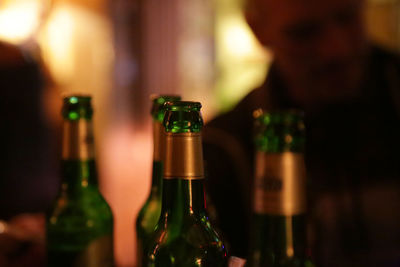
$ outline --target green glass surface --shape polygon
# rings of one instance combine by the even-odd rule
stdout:
[[[181,101],[177,101],[173,102],[166,102],[165,107],[166,112],[163,124],[166,132],[176,133],[195,132],[200,132],[203,125],[203,121],[200,113],[201,105],[199,102]]]
[[[136,230],[137,252],[137,261],[139,267],[143,257],[143,250],[151,236],[154,231],[156,225],[160,216],[161,211],[162,183],[162,162],[158,161],[153,161],[152,178],[152,184],[150,194],[147,199],[145,203],[141,209],[136,220]]]
[[[260,110],[254,111],[255,121],[254,126],[255,136],[255,144],[257,151],[262,151],[268,153],[280,153],[289,151],[292,152],[297,152],[304,153],[305,137],[305,129],[303,117],[303,112],[295,110],[281,111],[267,112]]]
[[[253,214],[252,223],[252,236],[251,251],[249,256],[248,267],[310,267],[314,266],[307,254],[306,235],[306,219],[305,215],[287,216],[280,216]],[[293,254],[288,252],[289,246],[289,239],[293,241]]]
[[[136,222],[136,243],[137,245],[136,252],[137,265],[140,266],[143,256],[143,248],[153,232],[160,216],[161,211],[162,193],[162,180],[163,167],[162,162],[153,158],[152,179],[150,193],[144,204],[140,210]],[[169,101],[175,101],[180,99],[180,96],[166,95],[159,96],[154,96],[152,101],[153,103],[151,113],[153,120],[153,128],[155,124],[163,122],[165,113],[164,104]],[[154,147],[155,151],[161,149],[161,147]],[[158,132],[153,134],[159,134]],[[162,127],[159,129],[163,130]]]
[[[153,102],[151,110],[151,114],[153,118],[154,121],[157,121],[162,123],[164,119],[165,112],[164,103],[174,101],[178,101],[182,98],[181,97],[176,95],[162,95],[158,96],[153,96],[152,102]]]
[[[51,209],[46,215],[47,266],[51,267],[55,266],[59,267],[68,266],[99,266],[97,267],[113,266],[113,216],[110,207],[102,196],[98,188],[96,165],[94,159],[64,159],[61,164],[62,185],[58,195]],[[89,97],[73,96],[64,99],[63,116],[65,120],[74,120],[83,119],[90,123],[92,113]]]
[[[81,119],[91,120],[93,115],[93,110],[91,104],[91,97],[87,95],[71,95],[73,96],[68,96],[63,98],[63,100],[62,115],[65,120],[73,121]]]
[[[223,242],[211,225],[207,216],[206,209],[204,183],[203,179],[197,179],[193,180],[178,178],[164,179],[163,184],[162,209],[160,218],[157,224],[156,229],[145,249],[145,256],[143,259],[143,266],[150,267],[214,267],[227,266],[227,254]],[[164,121],[164,125],[167,132],[176,133],[200,132],[203,124],[200,112],[201,104],[194,102],[171,102],[166,104],[166,112]]]
[[[253,213],[252,224],[251,244],[248,263],[248,267],[310,267],[314,266],[307,253],[306,228],[306,214],[301,214],[290,216],[284,216]],[[302,112],[294,110],[283,111],[265,112],[259,110],[255,112],[255,142],[257,151],[268,153],[276,153],[291,152],[304,153],[305,135],[305,130]]]

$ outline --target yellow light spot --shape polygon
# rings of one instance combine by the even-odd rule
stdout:
[[[287,247],[287,256],[289,257],[293,257],[294,255],[294,251],[293,247],[289,247],[288,249]]]
[[[7,227],[7,223],[3,221],[0,221],[0,234],[1,234],[5,232]]]
[[[88,185],[88,181],[87,180],[83,180],[81,184],[83,188],[84,187],[87,187]]]
[[[224,44],[227,50],[232,54],[240,56],[244,56],[249,54],[252,52],[254,45],[248,28],[244,27],[240,20],[235,20],[230,22],[229,27],[226,28],[224,39]]]
[[[55,224],[57,222],[57,218],[54,216],[53,215],[50,219],[50,223],[53,224]]]
[[[88,220],[87,223],[88,228],[89,227],[93,227],[94,226],[94,222],[92,220]]]
[[[39,23],[40,6],[38,1],[10,1],[0,12],[0,38],[9,42],[14,43],[20,43],[24,41],[30,37],[38,27]]]
[[[254,110],[253,113],[253,117],[256,118],[257,118],[262,115],[263,112],[261,108]]]
[[[203,259],[200,258],[196,259],[196,264],[197,266],[201,266],[202,262],[202,260]]]
[[[288,134],[288,135],[285,136],[285,142],[287,143],[291,143],[293,141],[293,137],[292,136]]]
[[[108,90],[109,74],[113,58],[112,33],[109,22],[102,16],[68,1],[56,1],[46,22],[41,29],[38,35],[38,41],[42,49],[41,48],[43,58],[54,80],[65,92],[84,93],[92,94],[96,92],[103,92],[103,90]]]
[[[53,11],[43,32],[41,38],[41,43],[43,46],[45,59],[54,59],[52,60],[48,60],[49,67],[56,80],[61,83],[65,83],[73,77],[74,63],[74,52],[73,41],[74,29],[76,27],[71,8],[62,6]]]
[[[271,60],[271,54],[266,51],[259,43],[246,22],[238,0],[231,1],[218,1],[216,28],[216,46],[217,64],[220,75],[218,77],[216,84],[217,97],[222,109],[228,109],[243,97],[252,89],[259,85],[264,81],[267,68],[267,62]],[[229,6],[224,5],[229,2]]]

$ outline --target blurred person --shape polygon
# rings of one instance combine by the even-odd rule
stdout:
[[[306,136],[306,163],[309,186],[308,193],[308,214],[310,221],[310,246],[317,266],[400,266],[400,169],[400,56],[373,44],[367,37],[364,20],[364,0],[247,0],[246,19],[259,41],[273,53],[273,62],[264,84],[251,92],[232,110],[219,116],[206,125],[204,132],[204,155],[208,172],[208,190],[219,216],[219,226],[230,245],[231,255],[247,258],[253,179],[254,173],[253,112],[256,108],[270,109],[301,109],[305,111]]]
[[[0,112],[2,116],[0,146],[2,150],[3,156],[0,162],[0,266],[42,266],[44,257],[44,213],[55,196],[60,182],[57,172],[59,163],[54,129],[50,126],[46,116],[45,99],[48,88],[46,75],[42,67],[30,53],[8,43],[0,42],[0,86],[2,95],[0,99]]]

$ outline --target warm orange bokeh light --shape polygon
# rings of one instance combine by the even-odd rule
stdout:
[[[40,18],[42,11],[43,5],[42,1],[38,0],[19,0],[17,1],[5,1],[0,7],[0,39],[11,43],[18,44],[28,40],[35,32],[37,30],[40,23]]]

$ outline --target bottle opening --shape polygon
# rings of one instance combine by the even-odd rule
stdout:
[[[258,109],[253,112],[254,119],[254,139],[257,150],[272,153],[280,153],[285,151],[300,152],[304,152],[305,136],[304,115],[303,111],[291,109],[287,110],[265,111]]]
[[[68,120],[91,119],[93,114],[93,110],[91,104],[91,96],[89,95],[85,95],[76,94],[72,95],[64,96],[63,101],[62,115],[64,119]]]
[[[181,97],[176,95],[151,95],[150,97],[153,103],[152,105],[151,114],[154,120],[161,122],[163,121],[165,113],[165,109],[164,104],[167,102],[174,101],[178,101],[182,98]]]
[[[199,102],[183,101],[174,101],[172,102],[166,102],[164,106],[166,111],[164,120],[163,124],[166,132],[177,133],[191,133],[200,132],[202,128],[203,124],[201,113],[200,114],[201,105]]]
[[[301,110],[295,109],[279,110],[275,110],[269,111],[261,109],[258,109],[254,110],[253,115],[254,119],[260,123],[267,125],[272,124],[282,124],[287,125],[295,123],[299,121],[303,121],[304,119],[304,112]]]
[[[200,111],[200,110],[202,106],[200,102],[186,101],[170,101],[165,103],[165,110],[168,111],[170,110],[175,111]]]

